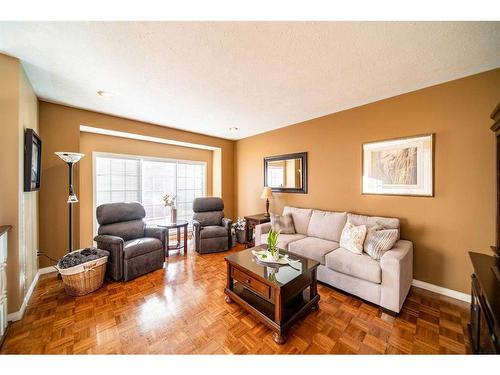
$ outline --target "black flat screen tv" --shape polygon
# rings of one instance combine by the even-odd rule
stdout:
[[[35,133],[33,129],[26,129],[25,132],[24,159],[24,191],[27,192],[39,190],[41,178],[41,158],[42,142],[39,136]]]

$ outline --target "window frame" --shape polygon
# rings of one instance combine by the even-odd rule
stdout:
[[[203,180],[202,185],[203,196],[207,196],[208,186],[207,165],[207,161],[181,159],[165,158],[160,157],[146,156],[126,154],[112,153],[93,151],[92,154],[92,198],[93,220],[93,231],[94,237],[97,233],[97,227],[98,229],[96,214],[97,183],[96,172],[96,159],[100,157],[112,159],[120,159],[137,160],[139,161],[138,182],[138,192],[140,199],[140,203],[142,204],[143,192],[142,167],[143,161],[152,161],[174,163],[176,164],[175,173],[175,191],[177,197],[177,181],[178,177],[177,164],[188,164],[203,165]]]

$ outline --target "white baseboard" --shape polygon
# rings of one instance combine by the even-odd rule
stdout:
[[[47,267],[39,269],[36,274],[28,290],[21,306],[20,310],[12,313],[8,314],[7,319],[9,321],[16,321],[21,320],[31,297],[35,287],[37,284],[40,276],[47,273],[56,272],[56,270],[52,265],[51,267]]]
[[[471,295],[450,289],[442,287],[415,279],[413,279],[412,284],[414,286],[453,298],[470,303],[471,301]]]
[[[48,267],[42,268],[38,270],[38,273],[40,276],[46,274],[54,272],[57,272],[57,270],[54,266],[50,266]]]
[[[23,302],[19,311],[12,313],[8,314],[7,319],[7,321],[16,321],[22,319],[23,316],[26,308],[30,299],[34,289],[38,281],[40,275],[39,272],[37,272],[24,298]]]

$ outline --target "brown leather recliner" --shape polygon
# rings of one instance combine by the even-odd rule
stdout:
[[[198,197],[193,202],[193,230],[195,246],[195,251],[201,254],[206,253],[211,253],[225,251],[232,247],[232,241],[231,230],[232,220],[224,217],[224,204],[222,199],[217,197]]]
[[[97,247],[110,252],[107,267],[107,276],[117,281],[123,280],[127,281],[142,275],[163,267],[165,256],[165,241],[166,229],[146,226],[144,221],[145,213],[144,207],[138,201],[130,203],[114,203],[99,205],[96,210],[96,217],[99,224],[98,234],[94,239],[97,243]]]

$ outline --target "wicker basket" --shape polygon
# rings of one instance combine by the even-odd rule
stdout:
[[[72,296],[81,296],[92,292],[100,288],[103,284],[105,275],[108,256],[106,256],[98,259],[83,263],[73,267],[63,269],[56,267],[61,275],[66,292]]]

